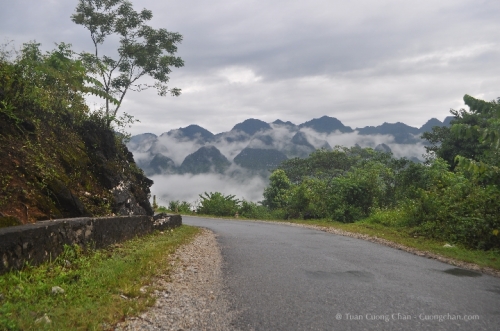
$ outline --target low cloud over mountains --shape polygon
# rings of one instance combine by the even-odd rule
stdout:
[[[133,136],[127,146],[133,154],[137,164],[156,182],[152,189],[164,203],[173,200],[194,201],[199,194],[205,191],[220,191],[226,194],[235,194],[246,199],[255,201],[260,199],[271,169],[275,168],[283,160],[296,157],[306,157],[315,150],[321,148],[330,149],[337,145],[349,147],[356,145],[393,153],[395,157],[406,157],[415,161],[422,160],[422,156],[425,152],[425,142],[421,138],[422,132],[431,131],[433,126],[447,126],[453,117],[448,117],[442,122],[434,118],[430,120],[419,129],[399,122],[353,129],[335,118],[324,116],[298,125],[280,120],[269,123],[256,119],[249,119],[235,125],[230,131],[214,134],[200,126],[194,125],[169,131],[158,136],[148,133]],[[189,189],[183,188],[179,191],[179,185],[175,185],[177,194],[167,193],[165,188],[182,182],[189,183]]]

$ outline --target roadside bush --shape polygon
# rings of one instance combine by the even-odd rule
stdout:
[[[489,185],[480,185],[472,178],[467,178],[460,172],[449,172],[447,163],[441,159],[437,159],[430,166],[429,173],[432,184],[427,190],[420,189],[416,198],[404,203],[406,226],[415,227],[415,231],[419,234],[460,244],[470,248],[485,250],[495,248],[500,248],[500,238],[499,234],[500,226],[500,192],[497,186]]]
[[[185,201],[182,201],[176,200],[174,201],[170,201],[168,205],[168,210],[179,213],[191,213],[192,211],[192,205],[189,203]]]
[[[197,213],[202,214],[220,216],[234,216],[237,211],[238,211],[240,202],[234,195],[229,195],[225,196],[219,192],[211,193],[204,192],[204,195],[199,195],[200,199],[200,203],[197,209]]]
[[[160,206],[154,210],[156,211],[154,212],[159,213],[166,213],[170,210],[166,207],[164,206]]]
[[[242,200],[240,206],[238,210],[238,214],[243,217],[247,218],[262,219],[270,219],[269,209],[266,207],[250,201]]]
[[[371,215],[366,219],[366,222],[374,224],[380,224],[389,227],[405,227],[406,214],[403,208],[397,207],[393,209],[382,209],[378,208],[372,211]]]

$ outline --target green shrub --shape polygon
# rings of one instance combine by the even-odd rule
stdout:
[[[406,220],[406,214],[402,207],[398,207],[393,209],[382,209],[378,208],[372,211],[371,215],[366,219],[366,223],[379,224],[390,227],[404,227]]]
[[[415,227],[417,233],[430,237],[461,244],[467,247],[477,249],[485,249],[500,248],[500,238],[499,234],[500,224],[500,191],[496,185],[481,185],[472,178],[467,178],[463,173],[448,171],[448,167],[444,160],[438,159],[430,165],[429,174],[432,185],[426,190],[420,189],[416,198],[406,202],[403,207],[406,214],[406,226]]]
[[[155,212],[160,213],[166,213],[170,210],[167,207],[163,206],[159,206],[155,211]]]
[[[222,216],[234,216],[238,210],[240,201],[236,199],[234,195],[229,195],[225,196],[219,192],[211,193],[204,192],[204,195],[199,194],[200,200],[201,198],[200,204],[197,209],[197,213],[209,215]]]
[[[177,200],[173,201],[170,201],[168,205],[168,209],[173,212],[182,213],[191,213],[192,211],[192,205],[189,203],[185,201],[182,201]]]
[[[269,213],[269,209],[266,207],[250,201],[242,200],[240,206],[238,210],[238,214],[243,217],[247,218],[262,219],[269,219],[272,217]]]

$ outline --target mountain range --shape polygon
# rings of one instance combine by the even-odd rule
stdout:
[[[151,133],[145,133],[133,136],[127,144],[137,163],[148,176],[163,174],[240,173],[245,170],[255,173],[269,174],[268,170],[276,167],[284,160],[295,157],[306,157],[316,149],[323,148],[330,150],[336,145],[370,147],[380,151],[391,152],[397,157],[407,157],[418,162],[425,151],[424,147],[426,142],[420,138],[424,132],[431,131],[433,126],[449,126],[453,117],[449,116],[442,122],[435,118],[430,119],[420,128],[413,127],[400,122],[353,129],[334,117],[324,116],[298,125],[280,120],[269,123],[256,119],[249,119],[237,124],[229,131],[215,134],[196,124],[166,132],[158,136]]]

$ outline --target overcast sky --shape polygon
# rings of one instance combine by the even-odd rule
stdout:
[[[432,117],[442,120],[449,115],[449,108],[463,108],[463,95],[467,94],[487,100],[500,97],[500,1],[496,0],[341,0],[210,0],[182,0],[174,1],[134,0],[135,9],[147,8],[153,11],[152,26],[181,33],[184,39],[177,54],[185,60],[185,67],[175,70],[171,76],[171,87],[180,87],[184,93],[179,97],[160,97],[153,91],[127,94],[122,109],[142,121],[129,130],[132,134],[151,132],[157,134],[191,124],[198,124],[215,133],[229,130],[237,123],[251,117],[270,122],[280,119],[298,124],[325,115],[335,117],[352,128],[398,121],[419,127]],[[72,43],[75,51],[93,50],[88,31],[69,20],[77,4],[77,0],[0,0],[0,42],[12,39],[17,46],[34,39],[48,49],[54,48],[54,42]]]

